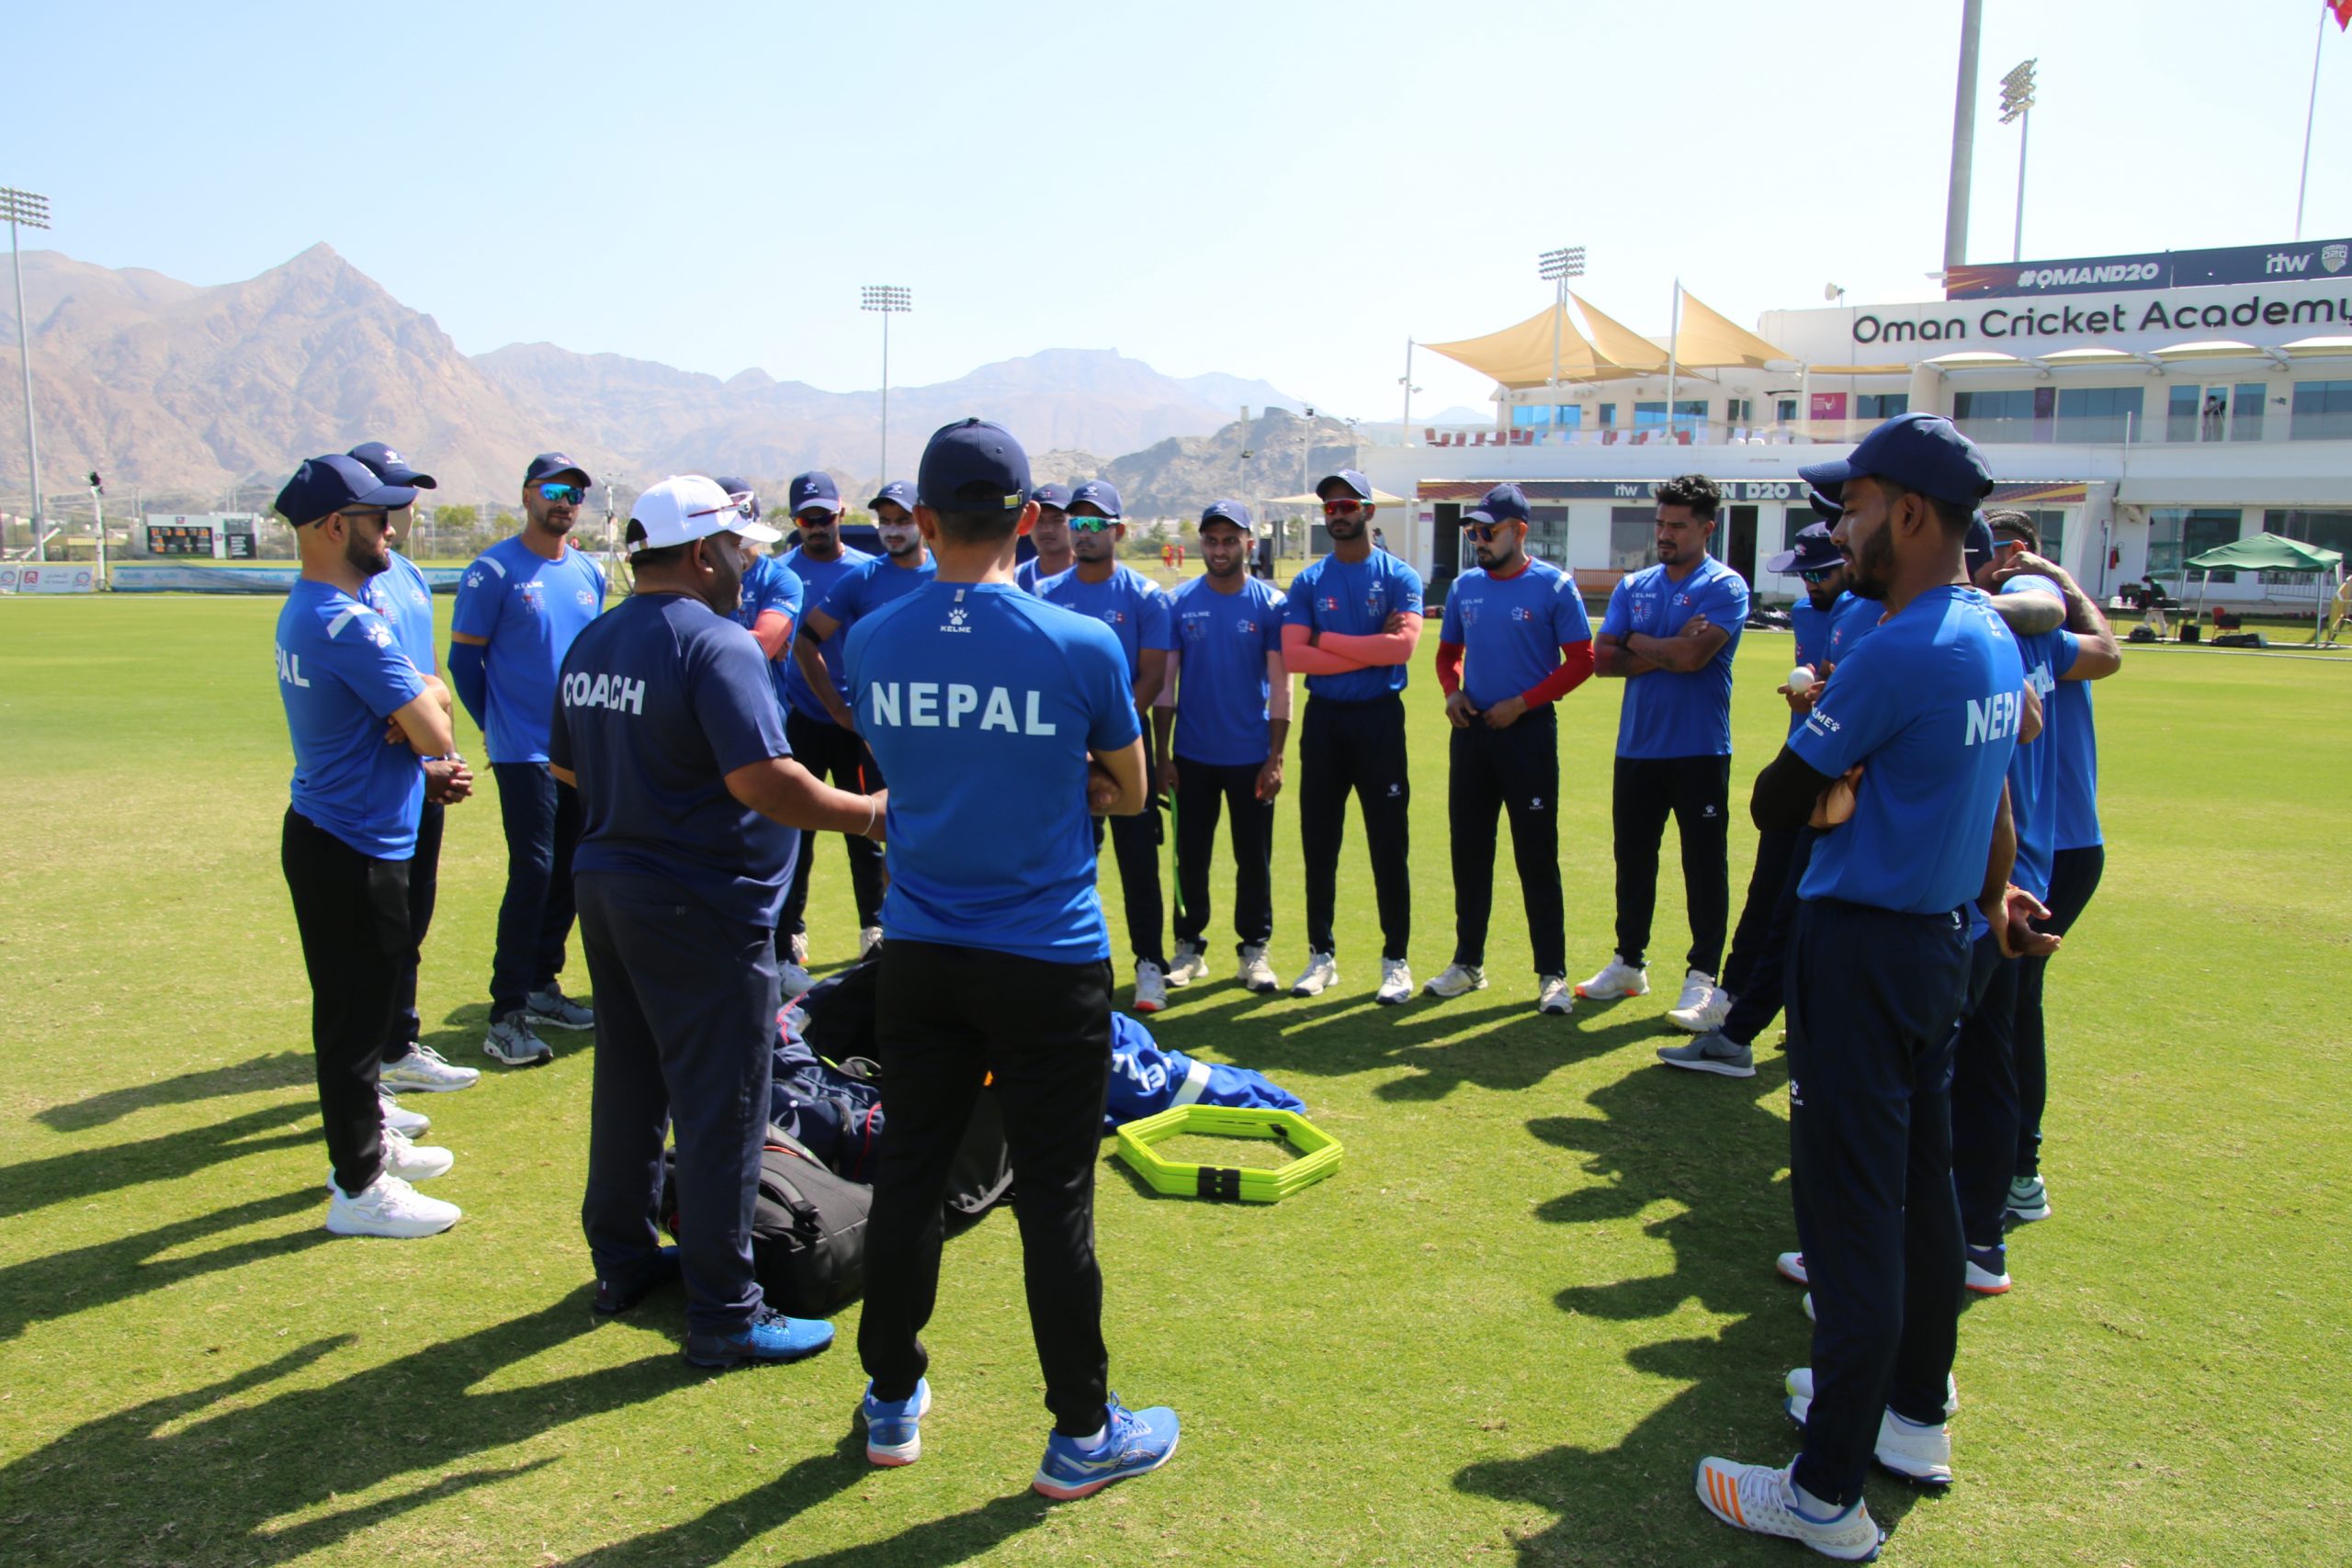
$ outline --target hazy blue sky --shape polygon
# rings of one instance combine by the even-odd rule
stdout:
[[[1049,346],[1115,347],[1169,372],[1257,375],[1348,414],[1394,418],[1404,341],[1476,335],[1542,308],[1535,252],[1577,242],[1590,248],[1589,297],[1637,330],[1664,331],[1672,276],[1736,319],[1816,300],[1831,280],[1863,299],[1923,299],[1939,262],[1960,5],[1954,0],[1696,0],[1645,5],[1246,4],[508,6],[48,5],[14,9],[1,179],[51,197],[59,250],[209,284],[249,276],[323,239],[473,352],[535,339],[726,374],[749,367],[839,389],[876,384],[878,324],[855,308],[861,282],[910,285],[918,312],[895,325],[893,380],[922,383]],[[2290,234],[2319,0],[1986,0],[1972,260],[2009,254],[2017,140],[1990,112],[1998,76],[2028,54],[2041,59],[2025,234],[2029,257],[2283,241]],[[2352,42],[2328,28],[2306,235],[2352,232]],[[1484,397],[1482,378],[1424,355],[1422,411]]]

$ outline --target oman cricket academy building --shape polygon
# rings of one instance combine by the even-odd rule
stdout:
[[[1412,445],[1361,448],[1360,464],[1379,489],[1408,499],[1404,528],[1391,519],[1385,533],[1431,579],[1448,579],[1468,563],[1458,515],[1498,481],[1520,484],[1534,511],[1529,547],[1598,593],[1650,558],[1654,487],[1676,474],[1703,472],[1725,491],[1713,549],[1767,598],[1795,597],[1802,585],[1759,568],[1814,516],[1796,470],[1899,412],[1948,414],[1983,447],[2001,487],[1987,503],[2033,514],[2050,551],[2096,596],[2150,574],[2193,597],[2201,582],[2182,562],[2215,546],[2267,531],[2352,553],[2352,246],[2340,240],[1967,268],[1949,276],[1945,299],[1767,311],[1749,333],[1680,292],[1677,336],[1638,336],[1581,299],[1479,339],[1425,345],[1494,376],[1497,421],[1491,431],[1412,430]],[[2212,575],[2211,601],[2309,613],[2312,578],[2244,572]]]

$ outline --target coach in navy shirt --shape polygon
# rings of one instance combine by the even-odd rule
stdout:
[[[865,616],[848,635],[846,652],[858,726],[892,778],[876,1034],[892,1098],[871,1210],[859,1350],[871,1380],[862,1409],[870,1460],[888,1466],[920,1457],[919,1422],[931,1403],[922,1332],[935,1301],[944,1188],[983,1084],[992,1082],[1003,1117],[1016,1180],[1029,1312],[1055,1427],[1033,1486],[1050,1497],[1076,1497],[1162,1462],[1176,1444],[1176,1417],[1165,1408],[1129,1412],[1109,1399],[1091,1210],[1112,1043],[1110,947],[1095,881],[1090,809],[1136,814],[1147,796],[1145,755],[1125,652],[1109,626],[1024,593],[1012,582],[1017,536],[1035,519],[1027,460],[1017,441],[999,427],[971,419],[934,434],[920,465],[918,522],[940,560],[938,578]]]
[[[1573,577],[1524,550],[1531,512],[1517,485],[1495,486],[1462,520],[1474,546],[1477,568],[1459,577],[1446,598],[1436,669],[1452,729],[1448,804],[1456,922],[1453,960],[1426,988],[1432,995],[1448,998],[1485,986],[1484,953],[1492,903],[1498,811],[1507,812],[1538,980],[1538,1010],[1566,1016],[1573,1006],[1566,971],[1565,910],[1557,848],[1559,772],[1555,703],[1591,674],[1593,652],[1589,620]]]
[[[451,1168],[447,1150],[416,1147],[383,1126],[379,1067],[402,969],[414,962],[407,885],[426,783],[419,760],[453,754],[449,694],[420,671],[384,617],[369,605],[371,582],[392,567],[393,516],[413,502],[414,489],[385,482],[358,459],[340,455],[310,459],[277,494],[275,507],[295,528],[301,570],[277,622],[275,664],[295,760],[280,851],[312,994],[311,1028],[321,1108],[332,1168],[327,1228],[334,1233],[415,1238],[445,1230],[460,1217],[457,1206],[418,1194],[409,1184]]]
[[[1068,509],[1074,564],[1069,570],[1040,581],[1035,591],[1042,599],[1106,624],[1122,648],[1139,722],[1144,724],[1165,683],[1167,661],[1174,646],[1168,597],[1154,583],[1115,558],[1118,546],[1126,536],[1121,499],[1114,486],[1098,479],[1075,487]],[[1165,917],[1159,867],[1162,825],[1156,788],[1139,815],[1110,818],[1109,833],[1119,871],[1129,943],[1135,963],[1134,1010],[1154,1013],[1165,1008],[1169,964],[1164,942]]]
[[[1167,679],[1153,712],[1162,786],[1174,802],[1178,891],[1174,924],[1177,944],[1169,983],[1181,986],[1206,975],[1204,939],[1210,917],[1209,868],[1220,814],[1228,817],[1236,874],[1233,916],[1240,985],[1252,992],[1271,993],[1278,984],[1265,955],[1272,927],[1271,862],[1274,801],[1282,787],[1285,744],[1291,722],[1289,681],[1281,649],[1284,595],[1247,572],[1251,543],[1251,512],[1239,501],[1219,500],[1204,511],[1198,529],[1204,572],[1170,594],[1170,616],[1177,646],[1168,658]]]
[[[831,1325],[787,1318],[766,1306],[751,1268],[751,1226],[765,1128],[778,989],[772,931],[802,829],[875,831],[881,801],[823,785],[791,759],[761,646],[730,617],[739,604],[746,541],[775,542],[780,536],[744,515],[738,497],[697,476],[666,479],[637,498],[626,532],[634,592],[575,639],[564,660],[548,745],[551,769],[580,795],[583,822],[575,863],[584,954],[598,999],[587,1184],[582,1219],[598,1280],[597,1312],[621,1313],[682,1269],[688,1295],[686,1359],[707,1368],[791,1359],[831,1343]],[[654,1228],[666,1133],[674,1126],[679,1252],[664,1253]]]
[[[601,612],[606,584],[601,567],[570,539],[592,480],[585,470],[560,453],[534,457],[523,483],[524,527],[477,558],[462,578],[452,616],[451,676],[456,691],[481,728],[499,795],[508,857],[506,887],[499,910],[485,1053],[506,1066],[537,1066],[552,1059],[552,1050],[536,1032],[535,1024],[583,1031],[594,1024],[591,1010],[563,996],[558,982],[573,919],[572,855],[580,827],[578,797],[549,773],[546,746],[558,672],[572,638]]]
[[[1732,666],[1750,604],[1745,581],[1707,552],[1722,496],[1718,486],[1701,475],[1670,479],[1657,490],[1655,542],[1658,563],[1619,581],[1596,640],[1596,673],[1625,679],[1612,783],[1617,950],[1609,964],[1576,988],[1577,996],[1604,1000],[1647,993],[1646,952],[1655,908],[1659,846],[1669,814],[1677,824],[1690,935],[1683,988],[1668,1021],[1697,1032],[1719,1023],[1729,1005],[1715,987],[1728,921],[1727,844]]]
[[[2014,849],[2003,782],[2026,710],[2022,662],[1984,595],[1966,584],[1961,552],[1973,506],[1993,482],[1974,446],[1939,415],[1890,420],[1842,460],[1800,470],[1845,508],[1834,536],[1851,566],[1853,592],[1884,603],[1885,622],[1840,663],[1801,729],[1757,780],[1751,809],[1758,829],[1819,824],[1789,961],[1788,1017],[1792,1190],[1816,1315],[1811,1366],[1791,1374],[1789,1411],[1804,1427],[1803,1453],[1788,1470],[1703,1458],[1695,1477],[1701,1501],[1726,1524],[1797,1539],[1831,1556],[1867,1558],[1881,1539],[1861,1501],[1871,1459],[1929,1484],[1951,1479],[1951,1450],[1943,1414],[1961,1299],[1962,1244],[1952,1184],[1947,1082],[1969,975],[1966,908],[1973,902],[1997,936],[2041,906],[2007,884]]]
[[[826,671],[831,701],[820,694],[798,651],[797,637],[781,661],[786,734],[796,758],[814,774],[843,788],[865,789],[867,759],[862,740],[835,720],[835,713],[847,714],[845,671],[835,661]],[[813,470],[794,476],[786,492],[800,543],[781,559],[804,586],[800,620],[820,606],[843,580],[877,558],[842,543],[842,502],[831,477]],[[780,972],[784,993],[796,996],[809,988],[806,917],[816,839],[805,836],[776,928]],[[878,931],[882,852],[875,841],[854,834],[842,836],[860,931]]]
[[[1364,827],[1384,943],[1376,1001],[1393,1006],[1411,998],[1413,984],[1407,958],[1410,930],[1409,816],[1410,783],[1402,694],[1423,624],[1422,580],[1399,557],[1373,547],[1374,488],[1363,473],[1348,469],[1324,478],[1317,486],[1333,549],[1295,576],[1285,597],[1283,652],[1289,670],[1306,674],[1309,699],[1301,728],[1300,829],[1305,863],[1308,964],[1292,987],[1292,996],[1316,996],[1337,982],[1335,918],[1337,874],[1348,795],[1356,795]]]

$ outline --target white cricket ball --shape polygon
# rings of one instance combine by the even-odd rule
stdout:
[[[1813,667],[1806,665],[1799,665],[1791,671],[1785,683],[1792,691],[1800,691],[1809,688],[1815,683],[1816,677]]]

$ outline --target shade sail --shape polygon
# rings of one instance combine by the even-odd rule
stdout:
[[[1590,330],[1596,355],[1621,374],[1634,375],[1665,370],[1668,354],[1655,344],[1604,313],[1578,295],[1570,294]]]
[[[2266,532],[2229,543],[2186,560],[2185,567],[2199,570],[2233,570],[2315,572],[2331,570],[2342,561],[2342,552]]]
[[[1488,376],[1509,389],[1544,386],[1555,376],[1555,331],[1557,376],[1563,380],[1590,378],[1602,368],[1588,341],[1565,311],[1555,306],[1546,309],[1515,325],[1479,337],[1420,345]]]
[[[1770,362],[1793,362],[1795,356],[1758,337],[1710,308],[1686,289],[1681,291],[1679,329],[1675,340],[1675,357],[1679,365],[1695,368],[1737,367],[1764,368]]]

